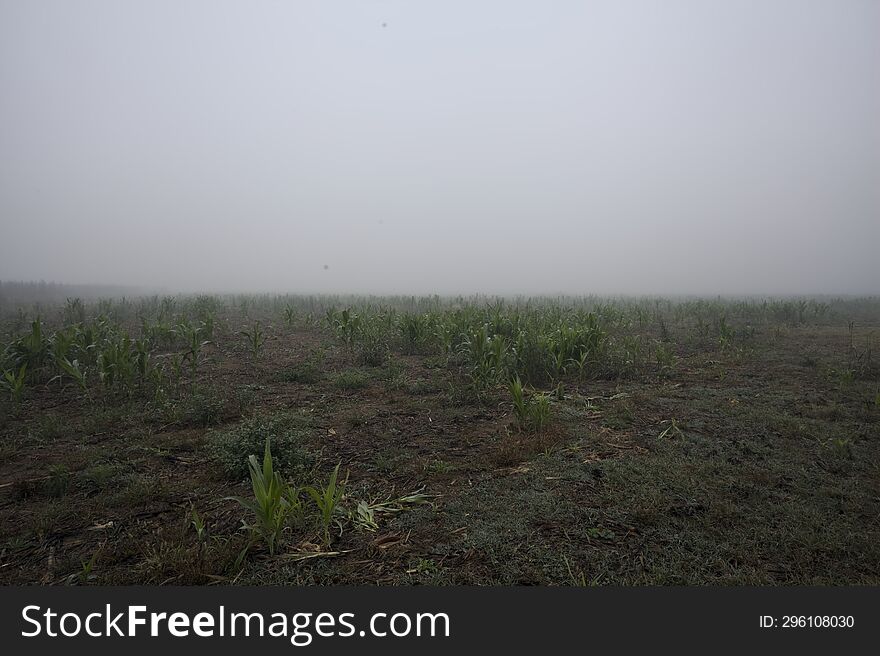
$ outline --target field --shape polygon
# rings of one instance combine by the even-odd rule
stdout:
[[[880,299],[379,298],[284,296],[155,296],[143,298],[0,304],[0,584],[476,584],[480,585],[879,584],[880,573],[880,366],[877,357]]]

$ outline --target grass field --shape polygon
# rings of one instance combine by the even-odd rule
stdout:
[[[880,584],[880,299],[615,299],[361,298],[270,296],[189,296],[0,306],[0,583],[91,584],[622,584]]]

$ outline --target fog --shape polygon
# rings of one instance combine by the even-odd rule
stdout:
[[[131,285],[186,291],[256,291],[390,293],[755,294],[880,293],[880,2],[848,0],[480,2],[346,1],[0,1],[0,279]]]

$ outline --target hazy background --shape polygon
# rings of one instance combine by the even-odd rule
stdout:
[[[880,2],[849,0],[491,2],[419,1],[0,1],[0,279],[42,279],[66,282],[157,286],[182,290],[416,293],[878,293],[880,281]]]

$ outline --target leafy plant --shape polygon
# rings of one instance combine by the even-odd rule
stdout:
[[[220,423],[225,409],[225,401],[215,390],[202,390],[194,390],[185,407],[185,418],[193,424],[206,427],[216,425]]]
[[[36,377],[50,354],[50,341],[43,335],[43,325],[41,320],[38,316],[31,322],[31,331],[15,340],[7,349],[6,357],[12,364],[15,369],[26,365],[26,370],[31,376]]]
[[[259,358],[266,340],[263,330],[259,321],[258,320],[250,331],[241,331],[241,334],[247,338],[248,344],[252,355],[255,360]]]
[[[261,450],[266,439],[270,440],[276,466],[291,475],[307,470],[314,463],[314,456],[304,445],[304,439],[309,428],[308,418],[299,415],[285,413],[266,416],[260,415],[248,418],[233,426],[208,433],[207,450],[209,455],[230,479],[239,480],[248,475],[247,462],[248,456]]]
[[[198,367],[201,361],[201,355],[203,347],[209,344],[210,340],[203,340],[202,329],[192,327],[187,325],[183,327],[187,342],[187,350],[184,355],[184,360],[190,363],[191,380],[194,382],[196,377]]]
[[[537,432],[541,432],[548,421],[550,416],[550,405],[548,396],[542,393],[532,397],[530,401],[530,414],[529,418],[531,427]]]
[[[399,329],[404,339],[405,346],[405,350],[410,353],[415,353],[424,345],[427,340],[430,333],[430,320],[428,315],[420,315],[404,314],[399,321]]]
[[[526,399],[524,388],[521,381],[517,375],[509,385],[509,389],[513,403],[515,418],[520,429],[527,429],[541,432],[549,419],[550,413],[549,397],[545,394],[536,394]]]
[[[528,402],[526,398],[523,386],[519,376],[516,376],[509,385],[509,388],[512,398],[515,416],[520,425],[524,425],[528,420],[529,413],[528,410]]]
[[[283,314],[284,320],[288,327],[292,326],[296,316],[296,312],[292,306],[288,304],[284,309]]]
[[[266,438],[262,468],[255,455],[249,455],[248,465],[254,498],[248,499],[241,497],[227,497],[227,499],[234,500],[255,515],[252,522],[243,521],[243,527],[250,532],[249,542],[239,556],[237,564],[240,564],[250,547],[260,540],[266,543],[270,553],[274,555],[290,516],[302,509],[299,497],[299,490],[288,485],[274,468],[269,439]]]
[[[655,355],[659,368],[661,376],[666,377],[672,372],[675,362],[675,357],[669,346],[665,343],[660,342],[655,346]]]
[[[337,482],[340,465],[337,464],[330,476],[328,483],[322,488],[307,486],[303,489],[314,501],[319,511],[319,518],[323,531],[325,544],[328,548],[331,543],[330,528],[334,515],[339,509],[343,498],[348,477],[340,483]]]
[[[135,366],[139,377],[142,382],[146,381],[149,375],[152,364],[147,341],[144,339],[134,341],[134,350]]]
[[[88,561],[82,560],[80,562],[81,566],[79,571],[67,577],[67,584],[76,584],[74,583],[85,584],[94,581],[97,577],[94,573],[94,569],[98,558],[103,548],[104,543],[102,543]]]
[[[197,540],[200,545],[206,542],[207,538],[207,528],[203,517],[197,511],[192,503],[190,505],[190,524],[193,528],[196,534]]]
[[[17,372],[10,370],[4,371],[3,378],[0,382],[5,390],[7,390],[11,397],[16,402],[20,403],[25,386],[25,380],[27,372],[27,364],[22,364]]]
[[[207,525],[202,515],[200,515],[191,501],[190,506],[189,523],[192,527],[196,535],[198,552],[198,572],[203,570],[205,552],[207,547],[208,535]]]
[[[59,497],[63,496],[69,491],[71,483],[71,473],[65,464],[55,464],[50,467],[50,473],[48,477],[44,482],[44,490],[47,495],[51,497]]]

